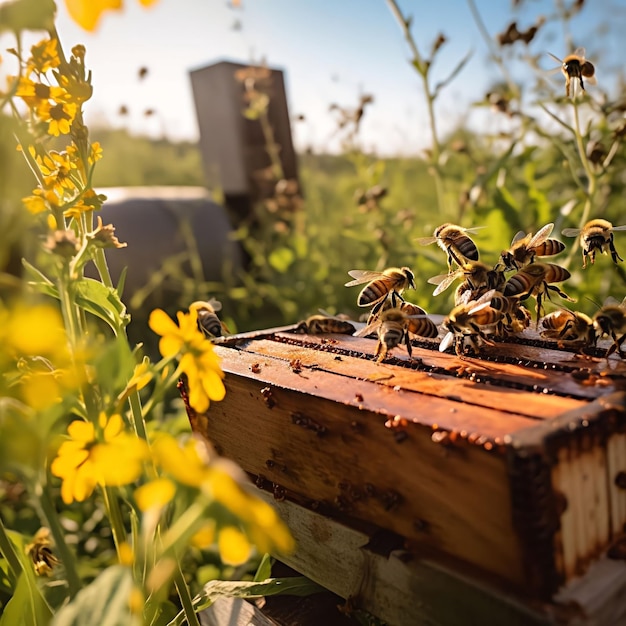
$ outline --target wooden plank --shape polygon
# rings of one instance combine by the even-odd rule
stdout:
[[[510,626],[536,626],[554,623],[549,615],[511,595],[479,582],[473,577],[461,575],[438,563],[424,559],[415,559],[404,550],[395,550],[387,554],[378,554],[369,547],[371,536],[287,501],[274,504],[296,539],[296,551],[291,555],[278,557],[294,569],[346,599],[357,608],[362,608],[383,620],[390,626],[405,626],[409,624],[418,624],[426,626],[453,626],[469,624],[506,624]],[[562,613],[556,606],[551,613]],[[269,499],[267,494],[260,492],[261,497]]]
[[[368,410],[382,416],[381,423],[399,414],[412,422],[430,427],[435,424],[440,428],[456,432],[467,431],[466,436],[475,432],[488,438],[502,438],[511,432],[534,426],[536,420],[472,404],[462,404],[456,399],[429,397],[427,403],[409,390],[397,389],[392,386],[375,384],[371,381],[353,379],[349,376],[317,369],[309,369],[298,372],[283,359],[215,346],[216,353],[222,358],[222,366],[226,374],[235,374],[242,377],[248,377],[257,384],[259,389],[266,385],[271,385],[313,395],[356,408],[360,411]],[[379,371],[386,372],[384,365]]]
[[[364,520],[398,533],[419,549],[437,550],[476,565],[483,570],[496,573],[517,585],[523,584],[522,561],[510,514],[511,497],[505,456],[493,450],[489,453],[481,446],[461,439],[451,447],[434,443],[432,428],[411,423],[405,440],[398,444],[378,415],[364,408],[360,411],[342,402],[310,395],[310,389],[295,390],[271,385],[271,403],[260,391],[264,384],[232,371],[234,362],[247,374],[251,355],[245,353],[224,363],[227,372],[225,400],[213,405],[208,415],[194,417],[193,428],[208,437],[222,454],[233,459],[249,473],[260,478],[280,497],[295,497],[330,514]],[[318,379],[294,380],[298,387],[317,384]],[[392,399],[395,392],[383,388]]]
[[[264,615],[261,610],[256,607],[252,604],[239,598],[219,598],[209,608],[199,612],[199,618],[201,626],[280,626],[280,624]]]
[[[388,386],[414,391],[430,396],[435,396],[521,415],[535,419],[548,418],[583,405],[584,400],[479,383],[467,378],[410,369],[386,363],[377,364],[373,361],[344,355],[338,360],[337,355],[330,352],[307,349],[297,345],[284,344],[267,340],[259,340],[244,346],[245,350],[267,357],[282,359],[288,362],[300,360],[304,368],[312,368],[340,374],[351,378],[369,380]],[[482,376],[496,375],[500,377],[502,365],[478,362],[464,365],[463,373],[467,375],[474,374],[478,379]],[[539,381],[547,377],[537,373],[534,380]]]

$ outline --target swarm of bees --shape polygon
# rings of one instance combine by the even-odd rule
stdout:
[[[566,247],[560,240],[550,238],[555,224],[547,224],[534,233],[517,232],[508,249],[501,252],[495,265],[491,266],[479,259],[479,249],[469,235],[479,230],[446,223],[435,229],[432,236],[417,239],[422,246],[436,243],[446,253],[448,273],[429,278],[428,283],[436,285],[433,295],[438,296],[456,281],[461,280],[454,293],[454,306],[440,324],[443,334],[438,349],[443,352],[453,347],[458,356],[479,353],[482,347],[522,332],[531,325],[532,315],[524,303],[529,298],[535,298],[535,327],[543,338],[573,347],[583,354],[587,348],[595,348],[599,340],[608,338],[613,341],[606,353],[607,359],[614,353],[626,359],[622,346],[626,340],[626,301],[608,300],[592,317],[563,307],[546,314],[543,305],[555,295],[569,302],[575,301],[557,285],[571,278],[567,268],[542,259],[560,254]],[[347,316],[333,316],[322,310],[286,330],[308,335],[347,334],[362,337],[373,335],[377,337],[375,357],[379,363],[393,350],[403,344],[411,358],[413,337],[436,339],[441,331],[423,308],[404,299],[404,291],[416,288],[415,275],[409,267],[390,267],[382,271],[349,270],[351,280],[345,286],[363,286],[357,297],[357,306],[370,309],[365,325],[358,330]],[[592,219],[581,228],[567,228],[561,231],[565,237],[578,237],[582,251],[583,269],[595,262],[595,253],[610,254],[614,264],[623,261],[615,248],[613,232],[626,230],[626,226],[614,226],[606,219]],[[190,308],[198,311],[198,328],[211,340],[230,333],[218,316],[222,306],[216,299],[191,303]]]
[[[535,299],[536,327],[544,338],[579,347],[582,353],[586,347],[595,347],[600,339],[608,336],[613,342],[606,354],[607,358],[615,352],[624,357],[621,348],[626,339],[626,301],[605,303],[592,318],[562,306],[556,311],[545,314],[544,303],[555,295],[569,302],[575,301],[557,285],[570,278],[570,272],[559,264],[543,261],[543,257],[554,257],[565,250],[564,243],[550,237],[555,224],[547,224],[534,233],[517,232],[508,249],[502,251],[496,264],[491,266],[479,260],[479,250],[469,235],[477,230],[446,223],[436,228],[432,236],[418,239],[418,243],[425,245],[436,243],[447,255],[448,273],[430,278],[428,282],[436,285],[433,295],[438,296],[457,280],[461,281],[454,294],[454,306],[440,326],[444,334],[439,346],[441,352],[453,347],[458,356],[478,353],[482,347],[523,331],[531,325],[531,313],[523,304],[530,297]],[[423,309],[405,300],[403,294],[406,289],[415,289],[415,276],[408,267],[387,269],[383,271],[352,270],[347,273],[354,279],[346,283],[347,287],[365,284],[357,299],[358,307],[372,307],[366,325],[354,334],[360,337],[376,333],[378,341],[375,354],[378,362],[382,361],[392,349],[404,344],[410,358],[412,354],[411,337],[437,338],[439,330]],[[579,229],[564,229],[561,234],[580,237],[584,269],[588,261],[595,262],[595,252],[610,253],[614,264],[622,260],[615,248],[612,232],[626,229],[602,219],[593,219]]]

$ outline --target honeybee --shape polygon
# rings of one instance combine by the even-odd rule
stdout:
[[[588,258],[594,264],[596,251],[600,251],[603,255],[610,251],[612,260],[616,265],[618,261],[624,261],[617,252],[613,240],[613,231],[622,231],[626,230],[626,226],[613,226],[608,220],[602,219],[594,219],[587,222],[582,229],[572,228],[563,229],[562,234],[568,237],[573,237],[580,236],[580,244],[582,249],[583,261],[583,269],[586,268]]]
[[[504,285],[505,279],[502,272],[479,261],[465,262],[454,272],[448,274],[433,277],[428,280],[429,283],[438,285],[433,293],[434,297],[438,295],[448,288],[456,278],[464,277],[464,282],[458,287],[455,299],[457,304],[462,293],[471,292],[471,299],[474,300],[488,290],[492,289],[496,289]]]
[[[348,287],[368,283],[359,294],[357,301],[358,306],[362,307],[373,306],[372,313],[377,313],[383,305],[388,296],[391,296],[392,307],[396,307],[396,298],[402,301],[402,292],[408,288],[415,289],[414,273],[407,267],[398,268],[393,267],[386,269],[382,272],[366,270],[349,270],[349,275],[354,279],[344,285]]]
[[[373,322],[356,332],[355,336],[363,337],[377,331],[378,341],[375,354],[379,363],[387,356],[388,352],[402,343],[405,344],[409,358],[412,354],[409,332],[409,325],[413,316],[419,322],[425,319],[430,323],[423,324],[419,323],[412,328],[427,333],[423,336],[431,337],[436,336],[436,332],[433,335],[433,326],[436,331],[436,325],[424,315],[409,316],[398,307],[384,309]]]
[[[531,319],[530,313],[527,308],[522,305],[519,297],[505,297],[501,291],[492,290],[482,297],[490,299],[491,306],[502,313],[503,318],[498,327],[498,334],[502,336],[519,333],[529,327]]]
[[[583,313],[582,313],[563,308],[548,314],[541,319],[541,325],[542,329],[540,333],[543,338],[556,340],[563,342],[577,343],[591,346],[596,344],[596,335],[592,319]]]
[[[525,234],[522,230],[516,234],[511,243],[511,247],[501,253],[500,262],[506,270],[520,269],[534,261],[536,256],[542,257],[556,255],[565,249],[565,245],[561,242],[555,239],[548,238],[554,227],[554,223],[549,223],[540,229],[535,235]]]
[[[55,566],[60,563],[59,559],[53,554],[51,548],[52,544],[51,539],[51,532],[47,527],[42,527],[37,532],[33,538],[32,543],[28,544],[25,549],[27,554],[31,559],[33,563],[35,571],[38,576],[50,576]]]
[[[502,319],[502,312],[492,307],[490,301],[486,297],[480,301],[473,301],[455,306],[442,323],[442,328],[447,331],[439,346],[439,350],[443,352],[454,344],[456,354],[460,356],[465,352],[465,341],[469,341],[470,347],[474,352],[484,343],[494,345],[486,336],[490,334],[497,334],[498,325]]]
[[[406,301],[401,303],[400,309],[406,316],[407,329],[409,333],[420,337],[433,338],[437,337],[438,333],[437,325],[428,317],[425,310],[417,305]]]
[[[622,358],[626,356],[621,350],[622,345],[626,339],[626,298],[620,303],[609,303],[600,308],[593,317],[593,326],[599,338],[607,335],[613,339],[613,343],[607,351],[606,355],[607,359],[612,353],[617,351],[618,355]]]
[[[352,335],[356,330],[353,324],[346,320],[341,318],[324,314],[318,314],[309,317],[298,324],[296,328],[296,333],[307,334],[345,334]]]
[[[565,78],[566,97],[570,97],[570,87],[572,79],[578,79],[579,84],[583,93],[585,90],[583,79],[584,77],[589,84],[596,84],[595,72],[595,68],[593,64],[585,59],[585,48],[578,48],[573,54],[567,55],[564,59],[560,59],[551,53],[547,53],[561,65],[561,70]]]
[[[537,327],[543,310],[542,303],[544,296],[550,299],[550,291],[557,293],[560,297],[570,301],[575,301],[552,283],[562,282],[571,276],[570,272],[561,266],[549,263],[533,263],[522,268],[506,282],[503,292],[504,297],[517,296],[521,301],[531,296],[536,298]]]
[[[213,298],[208,301],[195,301],[189,307],[190,310],[196,310],[198,317],[198,328],[209,338],[214,338],[222,336],[225,332],[230,333],[225,324],[222,323],[216,312],[221,310],[222,306],[220,302]]]
[[[468,261],[478,261],[479,257],[479,253],[474,241],[465,233],[473,233],[483,227],[466,228],[450,223],[444,223],[435,229],[432,237],[423,237],[416,240],[419,245],[429,245],[435,242],[447,255],[448,268],[452,272],[452,264],[453,260],[459,267]]]

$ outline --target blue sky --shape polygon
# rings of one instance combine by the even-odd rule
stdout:
[[[148,10],[140,7],[138,0],[125,0],[124,12],[105,14],[96,33],[85,33],[69,20],[62,0],[59,4],[58,30],[66,49],[79,42],[87,46],[87,64],[93,69],[95,90],[93,100],[87,104],[87,122],[129,127],[132,131],[157,135],[164,133],[172,139],[197,139],[197,127],[188,71],[221,59],[248,62],[265,58],[270,66],[285,69],[291,114],[305,114],[307,121],[293,130],[299,149],[311,144],[317,149],[337,147],[337,141],[332,139],[335,122],[328,109],[331,102],[353,107],[361,93],[373,93],[375,101],[364,119],[362,140],[365,147],[375,147],[380,153],[415,153],[428,145],[429,137],[425,105],[417,75],[409,65],[409,50],[385,0],[243,0],[239,9],[222,0],[161,0]],[[469,101],[479,99],[497,73],[487,60],[487,52],[465,0],[399,0],[402,11],[413,15],[413,32],[423,54],[441,31],[449,40],[436,59],[434,80],[443,78],[470,48],[475,51],[469,65],[446,91],[438,104],[438,116],[445,132],[467,116]],[[597,49],[609,49],[615,66],[626,60],[626,3],[622,0],[588,0],[582,12],[572,23],[575,46],[586,46],[589,59]],[[514,17],[522,29],[530,26],[538,15],[554,12],[554,0],[525,0],[514,14],[511,0],[475,0],[490,33],[501,32]],[[550,51],[562,57],[567,52],[562,31],[552,30],[532,45],[535,51]],[[612,23],[609,33],[599,37],[594,31],[610,14]],[[144,65],[150,69],[146,80],[138,81],[137,70]],[[130,115],[122,119],[117,113],[121,104],[127,105]],[[147,119],[142,112],[151,107],[158,113]],[[600,81],[609,63],[597,69]],[[515,53],[523,50],[522,44],[516,44]],[[546,68],[552,64],[546,56]],[[241,29],[232,28],[237,21]]]

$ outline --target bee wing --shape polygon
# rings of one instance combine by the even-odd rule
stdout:
[[[354,280],[345,283],[345,287],[353,286],[369,282],[385,275],[383,272],[367,270],[351,270],[347,272]]]
[[[552,231],[554,227],[554,223],[548,223],[539,230],[530,240],[528,244],[528,248],[532,248],[536,247],[540,245],[547,240]]]
[[[522,240],[526,235],[527,234],[523,231],[518,231],[513,238],[511,242],[511,246],[513,246],[516,242]]]
[[[469,289],[466,291],[464,291],[458,299],[458,301],[454,304],[459,305],[467,305],[470,301],[471,296],[472,298],[472,294],[473,290]]]
[[[439,347],[439,351],[441,352],[445,352],[449,347],[451,347],[454,341],[454,335],[452,332],[448,332],[443,338],[440,343]]]
[[[575,237],[579,235],[581,231],[581,229],[577,228],[566,228],[561,231],[561,235],[568,237]]]
[[[586,75],[584,79],[587,84],[596,85],[597,83],[597,79],[595,75],[588,77]]]
[[[623,226],[613,226],[612,229],[614,231],[625,231],[626,229],[626,225],[621,225]]]
[[[437,288],[433,291],[433,296],[437,296],[444,291],[456,280],[458,276],[456,273],[451,273],[453,274],[443,275],[442,280],[438,283],[430,283],[433,284],[438,284]],[[429,283],[434,279],[440,278],[438,276],[428,280]]]
[[[424,237],[416,238],[415,241],[420,245],[429,245],[436,242],[437,238],[433,236],[429,236],[431,237]]]
[[[491,300],[483,302],[474,301],[475,306],[474,306],[468,310],[468,315],[473,315],[491,306]]]
[[[563,64],[563,60],[558,57],[555,55],[549,52],[546,53],[557,62],[559,63],[559,67],[555,69],[561,69],[561,67]]]
[[[220,311],[222,309],[222,305],[221,302],[214,298],[209,298],[211,299],[207,302],[213,307],[214,312]]]
[[[467,228],[463,228],[460,230],[462,230],[466,233],[474,234],[475,233],[482,229],[486,228],[486,226],[474,226],[476,227]]]
[[[475,301],[477,305],[480,304],[487,303],[490,305],[493,298],[497,290],[495,289],[491,289],[482,295]]]
[[[583,47],[580,47],[576,49],[573,54],[575,56],[582,57],[580,58],[585,59],[586,51],[587,50]]]
[[[381,324],[381,319],[376,319],[376,320],[362,328],[353,333],[353,336],[358,337],[365,337],[371,334],[375,333]]]

